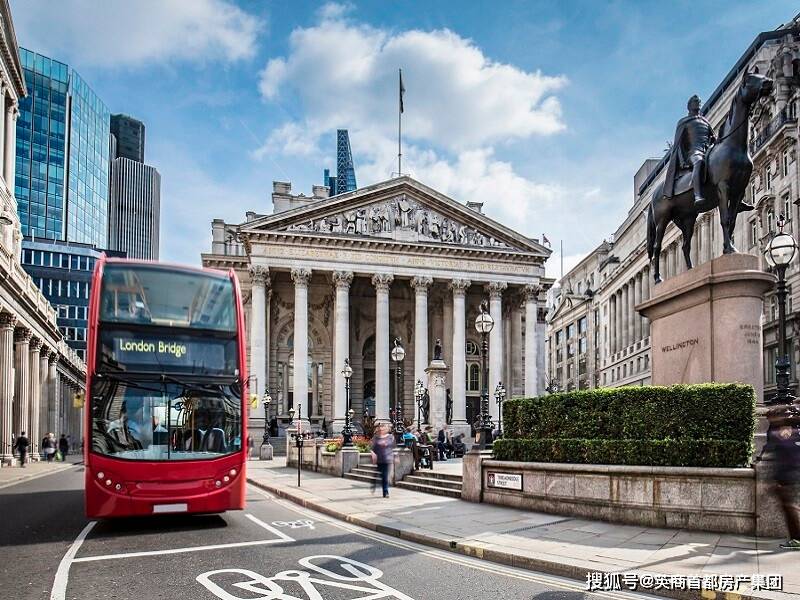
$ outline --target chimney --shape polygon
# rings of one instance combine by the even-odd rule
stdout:
[[[312,196],[317,199],[324,199],[329,197],[329,191],[330,191],[328,187],[323,185],[313,185],[312,188]]]
[[[480,214],[483,214],[482,209],[484,203],[482,202],[478,202],[468,201],[466,204],[467,208],[468,208]]]
[[[273,181],[273,193],[282,194],[291,194],[291,183],[287,182]]]

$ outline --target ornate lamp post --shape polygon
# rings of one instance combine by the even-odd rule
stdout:
[[[353,374],[353,370],[349,363],[349,359],[345,358],[344,363],[344,367],[342,371],[345,381],[346,403],[345,425],[342,430],[343,440],[343,447],[353,447],[352,439],[353,435],[352,424],[352,417],[354,412],[350,407],[350,380]]]
[[[494,321],[488,311],[484,300],[480,306],[480,311],[475,321],[475,327],[477,331],[481,336],[482,346],[481,351],[482,363],[483,381],[481,395],[481,410],[479,428],[480,432],[478,447],[483,450],[491,441],[492,423],[489,411],[488,372],[487,355],[488,357],[488,335],[494,327]]]
[[[421,431],[421,410],[424,399],[425,389],[422,380],[418,379],[415,385],[414,395],[417,407],[417,427],[418,431]]]
[[[405,356],[405,351],[401,344],[401,339],[397,336],[394,340],[394,347],[391,352],[391,357],[395,364],[395,389],[394,432],[397,437],[397,442],[400,442],[404,431],[402,401],[400,391],[400,381],[402,366],[401,366]]]
[[[787,290],[785,280],[785,272],[797,253],[797,243],[791,235],[783,231],[785,224],[785,215],[780,215],[777,223],[778,231],[769,242],[765,253],[765,257],[768,263],[776,272],[778,278],[776,295],[778,299],[779,312],[777,357],[775,366],[776,372],[777,393],[774,402],[778,404],[786,404],[790,402],[789,384],[790,372],[790,359],[786,347],[786,336],[785,332],[786,320],[786,304]]]
[[[297,484],[300,488],[301,467],[302,459],[302,451],[306,435],[301,432],[301,414],[302,404],[298,403],[297,412],[293,407],[289,409],[288,413],[292,421],[296,411],[297,417],[297,428],[296,432],[291,434],[291,437],[294,438],[297,451]]]
[[[497,402],[499,413],[498,437],[502,437],[502,405],[506,398],[506,390],[503,385],[502,382],[498,382],[494,393],[496,402]]]

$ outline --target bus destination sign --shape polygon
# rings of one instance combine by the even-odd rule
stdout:
[[[126,333],[104,334],[103,353],[107,361],[115,363],[120,366],[143,367],[149,370],[159,370],[165,367],[170,367],[181,371],[219,373],[228,371],[229,365],[235,365],[235,340],[221,340],[210,338],[196,339],[189,336],[145,336]]]

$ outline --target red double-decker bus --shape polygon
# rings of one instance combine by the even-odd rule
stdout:
[[[243,313],[238,280],[232,270],[228,273],[129,260],[103,258],[97,262],[93,276],[89,312],[85,429],[85,508],[90,519],[166,513],[212,513],[244,508],[246,445],[242,440],[246,427],[246,362]]]

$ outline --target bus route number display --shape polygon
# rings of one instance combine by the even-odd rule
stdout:
[[[488,487],[521,491],[523,490],[522,473],[507,473],[489,472],[487,475],[487,483]]]

